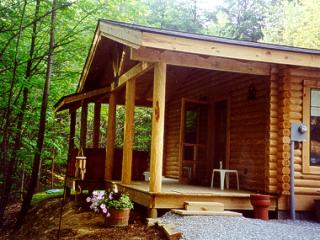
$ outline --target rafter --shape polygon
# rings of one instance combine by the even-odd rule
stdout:
[[[59,101],[55,106],[55,112],[58,112],[67,108],[68,108],[68,106],[75,104],[84,100],[88,100],[91,98],[97,97],[100,95],[106,94],[106,93],[110,92],[110,87],[106,87],[104,88],[96,89],[91,91],[77,94],[73,94],[68,96],[66,96],[60,99]]]

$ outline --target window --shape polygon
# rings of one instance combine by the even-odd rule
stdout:
[[[320,173],[320,85],[319,87],[320,82],[318,83],[314,81],[310,81],[306,80],[304,83],[303,106],[303,122],[307,125],[309,130],[308,133],[308,137],[307,141],[303,145],[303,173],[318,174]]]
[[[310,154],[310,166],[320,166],[320,89],[310,89],[310,123],[309,121],[310,127],[310,150],[309,148]]]

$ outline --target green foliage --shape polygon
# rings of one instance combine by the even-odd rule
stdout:
[[[154,26],[159,28],[196,33],[200,33],[204,31],[204,20],[197,5],[197,1],[191,0],[178,0],[174,1],[168,0],[146,0],[145,3],[148,7],[149,10],[147,15],[145,16],[146,22],[149,26]]]
[[[263,41],[273,43],[279,43],[287,45],[308,48],[320,49],[320,20],[319,16],[320,8],[320,1],[308,0],[291,1],[287,0],[283,0],[280,5],[272,6],[266,21],[266,27],[264,30],[264,37]]]
[[[253,41],[257,41],[263,38],[263,34],[264,20],[266,16],[267,12],[267,6],[273,1],[269,0],[225,0],[223,4],[217,8],[215,12],[208,14],[208,18],[211,19],[210,24],[208,27],[208,33],[214,35],[226,37],[234,39]]]
[[[122,194],[120,198],[118,199],[109,200],[105,202],[107,208],[122,209],[128,208],[131,209],[133,208],[133,202],[131,201],[129,196],[125,194]]]
[[[47,191],[41,192],[34,194],[32,200],[31,205],[34,206],[43,201],[48,199],[53,198],[62,197],[64,192],[63,189],[56,189],[56,191],[51,191],[53,192]]]

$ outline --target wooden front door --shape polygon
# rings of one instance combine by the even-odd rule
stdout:
[[[184,183],[202,184],[203,178],[205,174],[206,170],[207,156],[207,147],[208,125],[208,106],[207,102],[198,100],[188,99],[182,98],[181,118],[180,139],[180,181]]]

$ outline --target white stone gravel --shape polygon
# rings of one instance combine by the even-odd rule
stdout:
[[[280,239],[287,240],[315,240],[320,239],[320,223],[315,222],[298,220],[294,221],[290,220],[272,220],[266,221],[242,217],[205,216],[180,216],[169,212],[160,218],[162,223],[171,223],[175,224],[178,231],[181,231],[185,240],[211,240],[213,239],[222,240],[226,239],[231,240],[252,240],[250,239],[258,240],[276,240]]]

